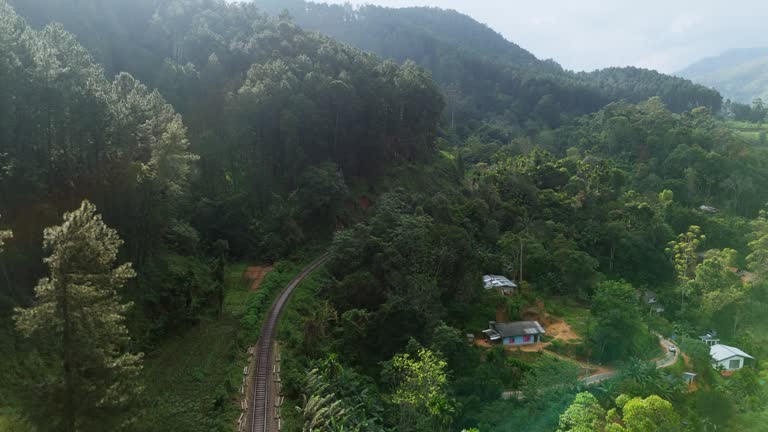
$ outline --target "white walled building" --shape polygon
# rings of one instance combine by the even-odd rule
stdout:
[[[732,371],[740,369],[743,367],[746,359],[753,359],[755,358],[737,348],[720,344],[710,346],[710,355],[712,359],[713,367],[727,371]]]

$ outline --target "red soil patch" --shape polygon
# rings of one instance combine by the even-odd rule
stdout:
[[[485,339],[477,338],[475,338],[474,343],[477,347],[478,346],[485,348],[490,348],[493,346],[490,342]]]
[[[349,211],[353,212],[359,209],[365,212],[372,206],[371,200],[366,196],[362,196],[356,200],[350,199],[346,200],[343,205]]]
[[[565,342],[570,342],[582,339],[571,328],[567,322],[560,320],[544,326],[547,335],[557,340],[561,340]],[[528,345],[514,346],[521,350],[527,352],[545,351],[550,346],[552,342],[541,342]]]
[[[691,367],[691,363],[690,359],[688,355],[684,353],[681,353],[684,360],[684,365],[688,368],[690,369]]]
[[[517,350],[524,352],[538,352],[542,351],[551,344],[548,342],[540,342],[531,344],[514,346],[510,345],[506,346],[508,350],[512,351]]]
[[[367,211],[368,209],[371,205],[372,204],[370,200],[367,196],[362,196],[359,200],[358,205],[359,203],[359,207],[364,211]]]
[[[496,321],[499,322],[504,322],[508,321],[507,312],[506,307],[501,305],[497,307],[495,313]]]
[[[368,210],[373,204],[371,200],[366,196],[363,196],[357,199],[348,199],[344,201],[343,205],[353,220],[359,222],[364,220]],[[335,223],[336,227],[336,231],[340,231],[346,228],[345,224],[337,217]]]
[[[567,322],[560,320],[545,326],[545,329],[548,335],[553,337],[555,339],[566,341],[566,342],[580,339],[582,338],[575,333]]]
[[[268,272],[272,270],[273,266],[251,266],[246,269],[243,275],[243,280],[247,282],[251,291],[256,291],[259,287],[264,278]]]

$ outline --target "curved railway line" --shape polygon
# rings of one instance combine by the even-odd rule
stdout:
[[[274,429],[270,428],[271,412],[270,402],[272,381],[270,377],[272,370],[272,352],[276,330],[280,315],[285,304],[296,287],[309,275],[327,260],[329,254],[325,254],[307,266],[285,287],[269,310],[258,341],[255,354],[255,370],[252,378],[251,399],[248,407],[250,411],[248,419],[249,423],[247,430],[251,432],[268,432]]]

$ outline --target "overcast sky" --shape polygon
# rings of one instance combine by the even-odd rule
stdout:
[[[353,4],[369,3],[393,7],[416,6],[435,6],[460,11],[487,25],[540,58],[552,58],[568,69],[589,70],[610,66],[634,65],[672,73],[703,57],[716,55],[728,49],[768,46],[768,0],[371,0],[365,1],[351,0]],[[314,0],[320,2],[345,3],[345,0]]]

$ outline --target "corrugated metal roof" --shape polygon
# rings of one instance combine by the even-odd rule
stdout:
[[[719,362],[733,357],[738,356],[746,358],[754,359],[755,358],[737,348],[721,344],[717,344],[710,347],[710,355],[712,359]]]
[[[546,333],[544,329],[538,321],[521,321],[517,322],[497,323],[491,324],[491,328],[503,337],[508,337],[543,334]]]
[[[483,275],[483,281],[485,289],[488,289],[506,287],[517,288],[517,285],[506,277],[499,275]]]

